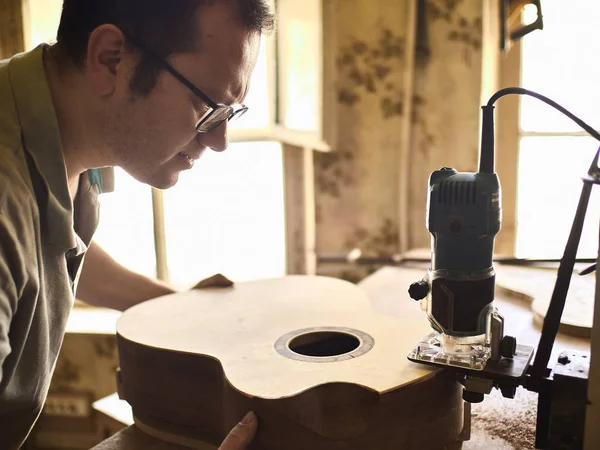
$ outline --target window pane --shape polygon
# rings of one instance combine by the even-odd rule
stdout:
[[[30,12],[30,19],[29,36],[26,36],[26,40],[27,50],[34,48],[41,43],[53,43],[56,39],[56,34],[58,29],[63,0],[28,0],[28,6],[25,10]]]
[[[566,108],[596,129],[600,129],[600,113],[597,106],[600,102],[600,91],[597,87],[597,81],[600,77],[600,61],[596,55],[600,54],[600,42],[597,31],[597,25],[600,21],[600,2],[596,0],[542,0],[544,31],[537,30],[523,39],[522,75],[522,86],[533,90],[549,97]],[[581,131],[578,126],[552,108],[535,99],[522,96],[521,126],[524,131]]]
[[[297,130],[320,132],[321,128],[322,97],[321,86],[322,63],[320,59],[322,55],[322,37],[321,0],[307,0],[300,2],[296,0],[279,0],[277,4],[279,21],[277,32],[278,48],[278,87],[279,115],[278,119],[284,127]]]
[[[586,174],[599,144],[590,137],[523,137],[521,141],[521,147],[519,157],[516,255],[520,257],[555,258],[562,257],[578,203],[582,185],[581,177]],[[600,218],[600,192],[594,187],[590,201],[578,253],[579,257],[595,258],[597,255]]]
[[[133,270],[148,276],[155,277],[156,271],[151,188],[134,179],[121,169],[115,167],[115,192],[100,195],[101,210],[100,215],[100,223],[93,239],[121,264]]]
[[[164,192],[168,263],[172,283],[179,288],[187,288],[203,278],[220,272],[236,281],[282,276],[285,272],[285,227],[284,218],[282,153],[280,143],[233,143],[226,152],[218,153],[207,151],[192,170],[182,174],[176,186]]]
[[[261,40],[260,50],[256,66],[253,72],[248,93],[244,102],[249,108],[247,112],[241,117],[232,121],[229,126],[233,129],[247,129],[266,128],[269,124],[269,116],[271,107],[269,91],[269,83],[267,41],[266,37],[262,35]]]

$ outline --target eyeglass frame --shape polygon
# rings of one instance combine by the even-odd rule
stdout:
[[[156,53],[148,48],[130,34],[121,29],[121,31],[128,40],[141,50],[154,58],[160,65],[198,97],[204,101],[209,106],[210,110],[205,113],[198,121],[196,125],[196,133],[205,134],[211,132],[219,126],[225,121],[229,121],[234,118],[243,115],[249,109],[245,104],[233,105],[228,105],[216,103],[206,94],[198,88],[190,81],[180,73],[170,64]],[[230,111],[227,117],[217,122],[210,128],[206,130],[200,130],[200,128],[216,111],[227,109]],[[234,106],[240,107],[234,110]]]

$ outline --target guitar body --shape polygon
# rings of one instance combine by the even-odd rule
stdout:
[[[168,441],[199,449],[215,448],[247,411],[253,410],[259,418],[259,430],[250,448],[264,450],[353,450],[444,449],[459,448],[464,422],[462,387],[448,373],[409,362],[405,355],[428,330],[427,320],[409,321],[374,312],[364,292],[353,284],[326,277],[289,276],[283,278],[240,283],[233,287],[193,291],[166,296],[137,305],[123,314],[117,325],[120,360],[119,393],[132,407],[136,423],[142,430]]]

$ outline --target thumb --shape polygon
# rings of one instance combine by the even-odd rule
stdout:
[[[218,450],[244,450],[256,433],[258,426],[258,421],[256,415],[251,411],[232,429],[221,445]]]
[[[212,276],[201,281],[194,286],[193,289],[197,289],[223,287],[230,287],[234,285],[233,281],[232,281],[223,275],[219,273]]]

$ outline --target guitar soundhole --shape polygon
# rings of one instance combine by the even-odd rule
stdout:
[[[360,346],[360,342],[358,338],[350,334],[340,332],[328,331],[307,333],[296,337],[290,341],[289,346],[290,350],[300,355],[316,357],[324,357],[337,356],[352,352]]]
[[[357,358],[370,351],[375,343],[373,337],[362,331],[350,328],[334,326],[330,327],[312,327],[289,332],[277,339],[274,346],[277,353],[287,358],[300,361],[314,363],[332,363]]]

